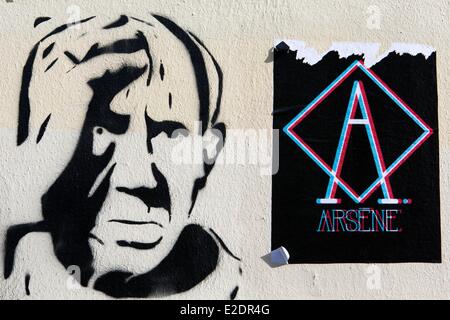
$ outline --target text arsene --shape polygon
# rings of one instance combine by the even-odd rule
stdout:
[[[324,209],[322,212],[317,232],[399,232],[402,230],[397,225],[397,218],[401,211],[397,209],[384,209],[380,210],[368,208],[362,208],[349,210],[341,209]]]

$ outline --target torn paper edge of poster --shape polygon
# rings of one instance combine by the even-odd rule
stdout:
[[[324,52],[320,53],[314,48],[306,45],[307,42],[295,40],[283,39],[274,41],[274,47],[276,47],[283,42],[288,46],[290,51],[296,51],[298,60],[303,59],[305,63],[312,65],[318,63],[329,51],[335,51],[339,54],[340,58],[346,58],[352,55],[364,55],[364,62],[367,67],[371,67],[386,57],[390,52],[395,52],[401,55],[404,54],[409,54],[415,56],[419,54],[423,54],[426,60],[436,50],[431,46],[414,43],[409,43],[393,42],[387,51],[379,54],[381,43],[371,42],[332,42],[330,48]]]

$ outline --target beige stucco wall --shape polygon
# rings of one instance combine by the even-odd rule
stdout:
[[[22,68],[31,47],[43,34],[33,29],[34,18],[49,15],[61,24],[68,20],[71,6],[79,6],[81,17],[101,14],[112,18],[122,14],[144,15],[148,12],[166,15],[201,37],[221,64],[225,77],[222,118],[230,128],[242,129],[251,128],[271,130],[272,122],[272,66],[270,52],[274,40],[284,38],[302,40],[319,50],[326,50],[333,41],[379,42],[383,51],[393,42],[421,43],[432,46],[437,50],[439,117],[442,253],[442,264],[379,264],[381,288],[372,289],[367,284],[370,271],[367,264],[291,265],[272,269],[260,258],[270,251],[271,215],[271,177],[260,175],[259,167],[253,165],[220,167],[211,174],[206,190],[200,195],[197,219],[214,227],[233,251],[243,259],[243,272],[238,299],[317,299],[450,298],[450,265],[449,258],[450,242],[448,222],[450,217],[450,177],[448,168],[450,157],[450,115],[448,111],[450,75],[449,68],[450,48],[450,2],[437,0],[399,1],[252,0],[242,1],[133,0],[93,1],[16,1],[12,3],[0,2],[0,96],[0,168],[0,236],[4,236],[5,228],[12,222],[17,223],[40,217],[38,192],[45,189],[45,177],[59,168],[48,168],[44,158],[25,158],[15,149],[18,95]],[[71,291],[55,289],[59,284],[42,282],[42,298],[105,298],[102,294],[86,289]],[[0,298],[25,298],[21,284],[12,284],[0,278]],[[34,246],[34,250],[51,253],[47,236],[39,235],[36,241],[23,242],[22,246]],[[24,253],[23,261],[29,259],[48,270],[58,270],[57,263],[50,259],[36,258],[30,253]],[[367,27],[368,9],[373,5],[380,9],[380,29]],[[214,284],[205,284],[203,293],[192,296],[196,298],[210,298],[215,289]],[[226,283],[226,279],[218,279],[216,285]]]

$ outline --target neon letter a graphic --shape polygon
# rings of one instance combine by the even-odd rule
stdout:
[[[339,142],[334,161],[332,170],[325,197],[321,199],[317,199],[317,203],[322,204],[336,204],[342,201],[335,197],[338,181],[341,171],[347,149],[349,138],[353,125],[363,125],[366,129],[374,161],[382,189],[384,197],[383,199],[378,199],[378,203],[383,204],[397,204],[402,203],[402,199],[394,199],[389,180],[386,174],[386,169],[383,156],[378,139],[370,109],[365,92],[364,87],[361,81],[355,81],[353,87],[348,106]],[[371,194],[366,194],[360,197],[348,186],[342,189],[357,203],[363,202]],[[362,115],[361,119],[354,118],[358,105]]]

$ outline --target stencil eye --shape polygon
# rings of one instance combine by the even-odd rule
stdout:
[[[111,143],[113,142],[113,137],[111,133],[103,127],[97,126],[93,128],[93,154],[97,156],[99,156],[103,154]]]

